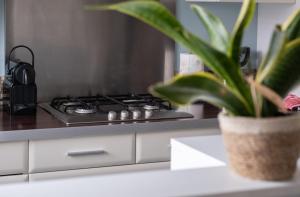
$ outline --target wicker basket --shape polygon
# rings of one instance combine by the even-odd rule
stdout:
[[[225,144],[228,154],[230,166],[234,171],[241,175],[252,179],[267,180],[287,180],[292,178],[296,170],[300,147],[300,115],[294,115],[277,118],[264,118],[260,119],[237,117],[230,117],[220,113],[219,118],[220,125],[223,135]]]

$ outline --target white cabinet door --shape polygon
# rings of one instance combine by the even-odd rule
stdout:
[[[0,176],[0,184],[12,184],[17,183],[28,182],[28,175],[15,175],[13,176]]]
[[[28,173],[28,143],[27,141],[23,141],[21,142],[10,142],[0,143],[0,156],[1,160],[0,163],[0,175],[21,174]]]
[[[84,176],[95,176],[111,174],[118,173],[127,173],[131,172],[148,171],[155,170],[170,169],[170,163],[168,162],[162,162],[158,163],[140,164],[133,165],[129,165],[119,166],[109,167],[95,168],[76,170],[62,171],[43,173],[30,174],[29,177],[29,181],[40,181],[44,180],[61,179],[72,178]]]
[[[134,144],[135,138],[135,134],[121,134],[123,135],[105,136],[96,136],[76,138],[66,139],[43,140],[35,141],[30,141],[29,146],[29,171],[30,173],[77,169],[84,168],[119,165],[131,164],[135,162],[134,159],[135,149]]]
[[[171,147],[170,142],[171,138],[186,137],[192,136],[211,135],[220,133],[221,132],[217,129],[214,128],[210,129],[200,129],[190,130],[166,131],[146,133],[140,133],[136,134],[136,162],[139,163],[156,162],[165,161],[169,161],[170,159],[170,153]]]

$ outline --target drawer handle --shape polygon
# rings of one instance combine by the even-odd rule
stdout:
[[[104,150],[89,150],[85,151],[72,151],[67,153],[67,155],[71,157],[84,156],[98,155],[102,155],[108,153]]]

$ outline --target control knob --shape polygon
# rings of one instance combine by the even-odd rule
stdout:
[[[109,111],[108,116],[108,121],[113,121],[117,119],[117,113],[114,111]]]
[[[123,120],[127,120],[129,117],[129,112],[126,110],[122,110],[120,115],[120,119]]]
[[[141,116],[141,111],[137,110],[133,110],[135,111],[132,111],[132,118],[135,120],[140,118]]]
[[[153,111],[151,110],[145,110],[145,119],[149,119],[153,114]]]

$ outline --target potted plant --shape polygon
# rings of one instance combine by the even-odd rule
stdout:
[[[259,67],[256,76],[248,77],[243,76],[239,63],[240,50],[244,31],[251,22],[255,11],[256,4],[255,0],[244,0],[239,16],[231,33],[227,31],[220,19],[198,5],[191,5],[192,10],[196,13],[206,28],[210,38],[210,43],[196,36],[184,28],[164,5],[154,0],[133,0],[110,5],[88,5],[87,10],[114,10],[134,17],[152,26],[188,49],[197,56],[212,70],[213,74],[202,72],[175,77],[172,81],[166,84],[159,84],[151,87],[151,91],[156,95],[167,99],[176,104],[181,105],[189,104],[196,100],[202,100],[225,110],[218,116],[229,158],[231,168],[239,174],[253,179],[274,180],[283,180],[290,179],[294,174],[299,153],[300,133],[300,116],[288,113],[283,106],[282,99],[300,78],[300,28],[300,10],[291,15],[286,22],[275,27],[269,50]]]

